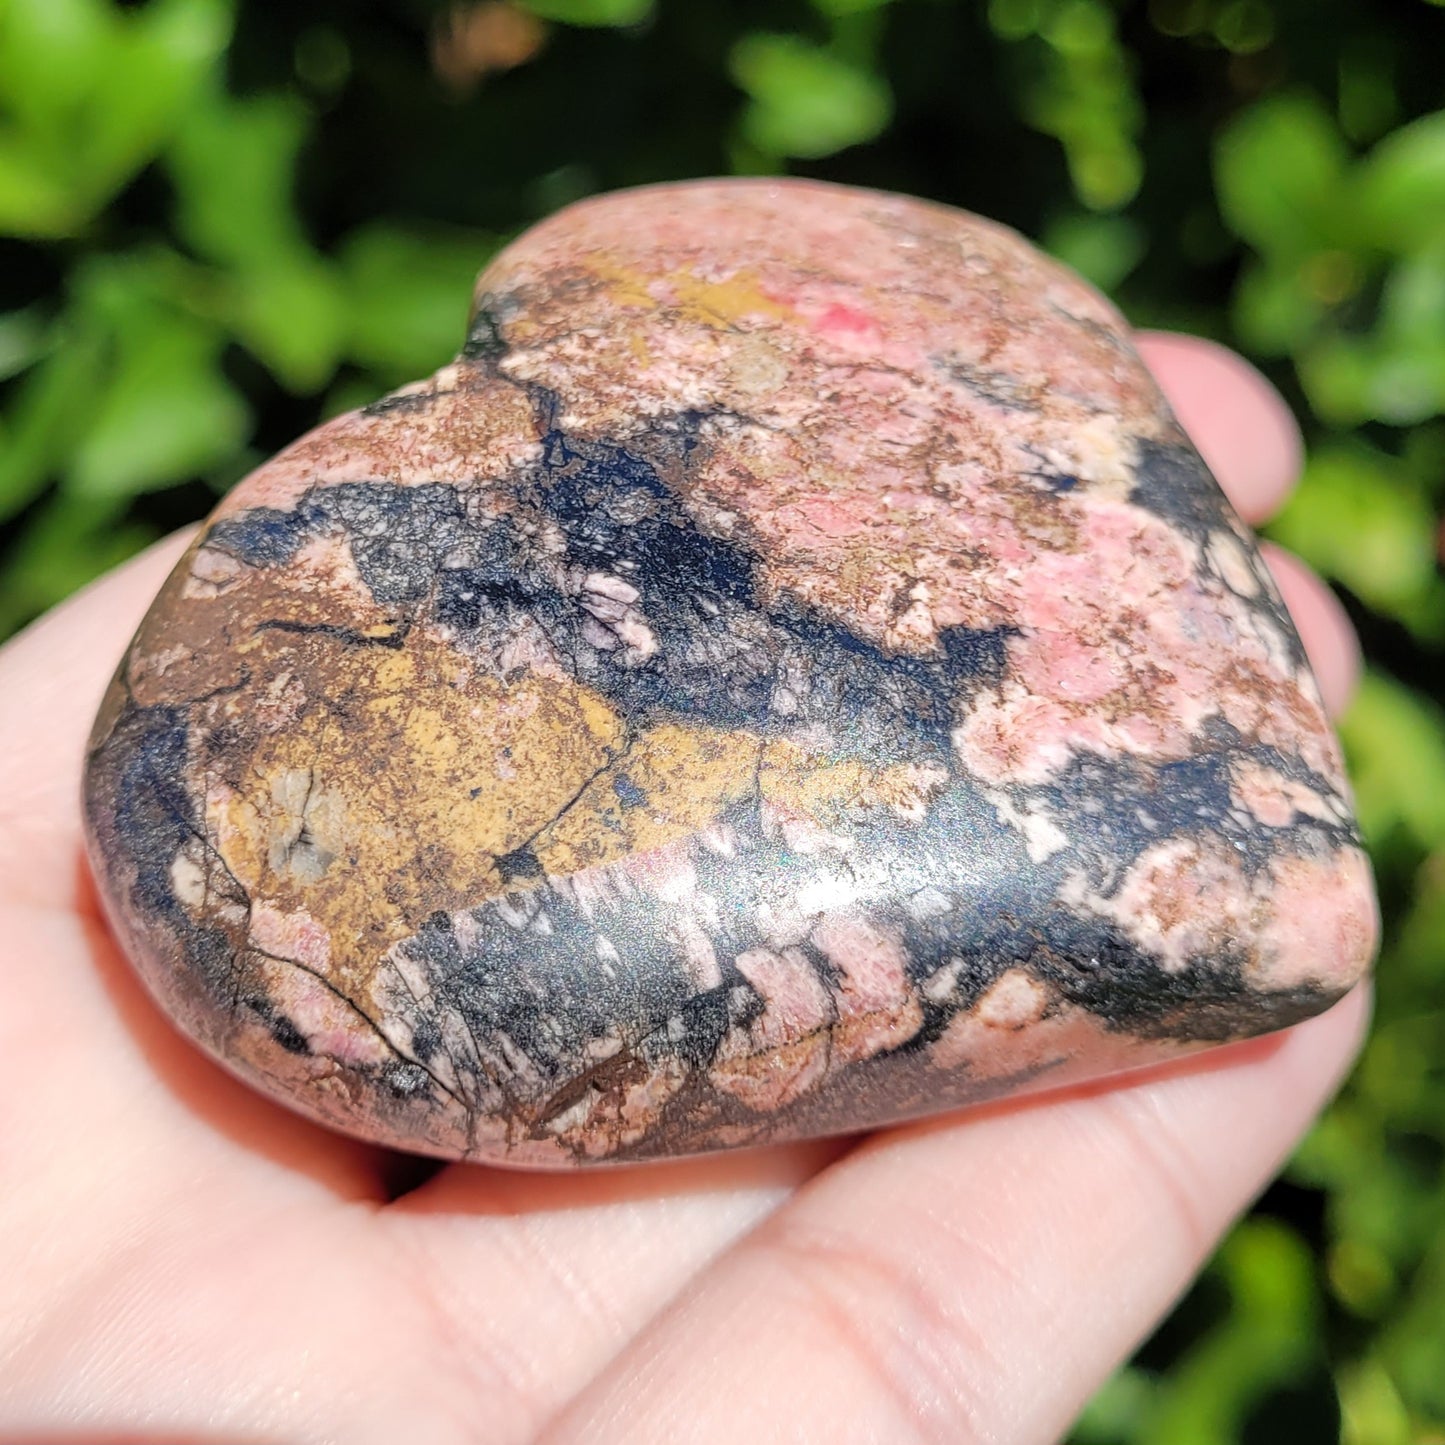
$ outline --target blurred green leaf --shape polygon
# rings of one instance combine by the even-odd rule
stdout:
[[[37,515],[6,554],[0,573],[0,629],[11,633],[155,540],[155,529],[122,520],[120,499],[99,507],[94,499],[55,498]]]
[[[1299,357],[1300,376],[1316,414],[1335,425],[1349,426],[1375,420],[1403,426],[1445,412],[1445,336],[1415,345],[1392,345],[1389,338],[1377,336],[1359,339],[1337,334],[1323,337]]]
[[[1106,56],[1113,47],[1115,23],[1111,12],[1096,0],[1063,0],[1044,9],[1038,31],[1057,51],[1078,56]]]
[[[1440,241],[1427,250],[1423,249],[1396,264],[1387,277],[1382,300],[1381,328],[1392,342],[1399,344],[1437,345],[1445,338],[1445,227],[1442,223]],[[1445,196],[1441,196],[1441,218],[1445,222]]]
[[[497,239],[477,232],[422,233],[380,223],[352,233],[342,251],[342,267],[348,291],[348,310],[352,321],[347,354],[395,383],[427,374],[457,354],[465,334],[466,305],[478,273],[498,247]]]
[[[638,23],[647,17],[653,9],[653,0],[519,0],[521,6],[541,18],[578,26],[620,27]]]
[[[730,68],[735,82],[751,97],[743,117],[743,131],[749,141],[765,154],[816,159],[874,138],[889,124],[893,101],[885,81],[794,35],[758,33],[746,36],[731,51]]]
[[[72,192],[46,159],[29,151],[9,137],[0,135],[0,230],[10,235],[43,237],[69,234],[83,219]]]
[[[1045,249],[1104,291],[1112,291],[1133,271],[1144,255],[1147,240],[1140,226],[1128,217],[1075,214],[1055,221],[1044,234]]]
[[[815,9],[824,15],[834,19],[880,9],[891,3],[891,0],[812,0]]]
[[[24,377],[5,416],[5,433],[0,451],[0,521],[6,520],[30,504],[42,491],[68,457],[89,416],[90,401],[99,382],[104,356],[102,341],[93,328],[80,327],[73,316],[57,327],[57,345],[41,364]]]
[[[1399,123],[1400,99],[1392,74],[1393,57],[1376,49],[1351,46],[1347,54],[1341,56],[1338,86],[1338,107],[1342,130],[1352,141],[1371,142]]]
[[[1213,26],[1215,36],[1231,53],[1247,55],[1257,53],[1268,46],[1275,33],[1275,19],[1271,8],[1259,0],[1230,0],[1215,16]]]
[[[990,28],[999,38],[1008,41],[1019,41],[1036,34],[1047,13],[1052,7],[1043,0],[989,0],[987,11],[987,21]]]
[[[1445,243],[1445,110],[1438,111],[1392,133],[1375,148],[1362,166],[1360,196],[1365,220],[1376,244],[1401,253],[1432,243]]]
[[[1318,1360],[1317,1327],[1319,1304],[1310,1253],[1295,1232],[1273,1221],[1256,1218],[1242,1223],[1224,1244],[1215,1268],[1229,1289],[1232,1312],[1176,1368],[1172,1390],[1159,1399],[1158,1408],[1144,1424],[1139,1438],[1179,1445],[1236,1445],[1249,1410],[1272,1389],[1293,1384]]]
[[[0,316],[0,380],[5,380],[25,370],[37,361],[52,346],[52,333],[38,305]]]
[[[190,478],[221,461],[243,441],[248,423],[247,408],[218,369],[218,339],[208,327],[168,317],[136,318],[123,337],[111,379],[69,467],[68,482],[76,497],[128,496]]]
[[[1143,180],[1143,158],[1135,139],[1144,113],[1113,9],[1100,0],[992,0],[988,21],[998,36],[1021,45],[1032,70],[1031,81],[1023,89],[1023,113],[1031,126],[1057,139],[1063,147],[1075,193],[1089,209],[1103,211],[1119,208],[1134,198]]]
[[[1434,1215],[1436,1226],[1429,1246],[1420,1262],[1409,1297],[1379,1337],[1378,1353],[1404,1398],[1410,1401],[1421,1419],[1418,1439],[1426,1445],[1435,1445],[1445,1427],[1445,1374],[1438,1366],[1445,1353],[1445,1325],[1439,1303],[1445,1298],[1445,1244],[1438,1226],[1445,1198],[1436,1198]]]
[[[1233,299],[1232,316],[1239,339],[1255,353],[1265,355],[1286,354],[1305,345],[1326,314],[1326,305],[1305,284],[1298,261],[1288,259],[1256,262],[1246,267],[1241,274]]]
[[[1342,1371],[1339,1382],[1342,1417],[1341,1445],[1412,1445],[1418,1438],[1398,1392],[1387,1371],[1376,1361],[1368,1361]]]
[[[224,49],[231,28],[231,0],[153,0],[141,10],[123,13],[101,0],[8,0],[0,9],[0,105],[11,123],[0,134],[0,230],[27,237],[72,235],[156,154],[175,126],[191,93]]]
[[[1445,246],[1398,261],[1384,279],[1378,320],[1372,330],[1362,335],[1342,330],[1328,332],[1300,351],[1298,361],[1301,380],[1318,415],[1337,425],[1356,425],[1373,419],[1401,427],[1445,413]]]
[[[1413,981],[1434,983],[1437,987],[1445,980],[1445,917],[1445,849],[1440,849],[1427,859],[1413,877],[1414,893],[1403,912],[1393,955],[1400,967],[1409,970]],[[1445,1049],[1433,1049],[1431,1054],[1445,1071]],[[1441,1106],[1445,1114],[1445,1091],[1442,1091]],[[1445,1035],[1445,1018],[1441,1018],[1441,1032]]]
[[[1445,848],[1445,715],[1417,693],[1377,671],[1369,670],[1340,729],[1352,766],[1362,827],[1370,841],[1383,842],[1397,827],[1407,830],[1424,849]]]
[[[87,400],[85,419],[73,442],[64,481],[72,498],[122,498],[188,479],[223,460],[243,442],[249,422],[247,407],[219,369],[225,333],[187,309],[184,292],[188,277],[179,258],[160,251],[96,260],[78,277],[76,305],[88,328],[102,335],[107,356]]]
[[[1244,111],[1221,135],[1215,150],[1215,177],[1220,210],[1231,229],[1264,253],[1301,257],[1317,247],[1334,244],[1344,229],[1349,206],[1341,204],[1349,155],[1331,117],[1311,95],[1285,95],[1262,101]]]
[[[1334,1296],[1356,1315],[1367,1318],[1376,1318],[1387,1309],[1397,1296],[1399,1281],[1395,1270],[1386,1255],[1365,1239],[1347,1237],[1336,1242],[1327,1256],[1327,1273]]]
[[[331,378],[344,347],[349,324],[344,283],[335,264],[315,252],[297,219],[294,196],[296,161],[310,129],[310,111],[298,100],[273,94],[235,101],[213,86],[195,110],[195,123],[177,138],[168,157],[180,198],[178,224],[195,251],[231,271],[230,284],[222,289],[237,336],[290,391],[315,392]]]
[[[52,142],[64,140],[73,114],[92,87],[118,31],[119,15],[103,0],[8,0],[0,9],[0,96],[5,110],[22,134]]]
[[[307,132],[308,112],[300,100],[273,94],[236,101],[212,86],[191,114],[189,124],[177,135],[166,159],[176,182],[178,229],[199,255],[239,268],[267,268],[307,247],[295,210],[293,194],[296,158]]]
[[[238,337],[293,393],[315,392],[331,378],[344,347],[350,322],[344,285],[335,265],[304,251],[246,272],[235,289],[234,322]]]
[[[233,16],[228,0],[150,0],[144,8],[126,16],[104,54],[89,101],[91,113],[86,131],[92,147],[88,159],[94,185],[110,188],[129,177],[171,135],[179,111],[226,46]]]
[[[1116,1372],[1095,1395],[1076,1426],[1073,1438],[1077,1445],[1107,1445],[1116,1440],[1134,1438],[1149,1416],[1156,1394],[1147,1376],[1137,1368],[1126,1366]]]
[[[1428,627],[1432,619],[1431,606],[1436,590],[1435,555],[1435,519],[1428,499],[1399,462],[1361,443],[1324,446],[1309,458],[1300,486],[1269,530],[1272,537],[1304,558],[1326,576],[1340,581],[1371,607],[1410,625]]]

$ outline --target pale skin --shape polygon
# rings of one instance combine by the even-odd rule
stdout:
[[[409,1192],[406,1161],[322,1130],[248,1090],[176,1035],[130,972],[104,927],[82,858],[77,790],[84,739],[108,674],[185,539],[171,539],[76,597],[0,651],[0,1164],[0,1440],[415,1443],[419,1445],[791,1441],[1033,1445],[1057,1439],[1098,1385],[1165,1312],[1333,1093],[1359,1044],[1368,1006],[1363,988],[1311,1023],[1168,1068],[845,1140],[641,1168],[556,1177],[450,1165]],[[1301,457],[1297,429],[1282,402],[1241,360],[1204,342],[1149,334],[1140,349],[1244,518],[1266,520],[1292,487]],[[1346,704],[1358,671],[1358,646],[1333,595],[1294,558],[1268,553],[1332,710]]]

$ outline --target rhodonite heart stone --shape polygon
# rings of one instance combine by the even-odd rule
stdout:
[[[529,1165],[644,1158],[861,1128],[1017,1091],[1058,1085],[1285,1025],[1326,1007],[1358,978],[1372,954],[1375,910],[1340,762],[1300,645],[1253,546],[1137,358],[1120,316],[1084,283],[998,225],[915,200],[808,184],[713,182],[614,195],[567,210],[514,243],[483,275],[465,350],[433,378],[321,427],[249,478],[224,501],[166,584],[119,670],[93,734],[85,790],[92,857],[113,925],[152,990],[186,1032],[259,1087],[339,1129],[410,1150]]]

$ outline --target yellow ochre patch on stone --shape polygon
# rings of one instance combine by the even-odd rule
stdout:
[[[748,733],[665,724],[643,733],[608,773],[594,779],[575,806],[540,835],[533,847],[546,872],[565,874],[603,865],[629,853],[652,850],[709,825],[727,805],[754,793],[762,740]]]
[[[767,318],[773,322],[793,319],[793,309],[764,293],[755,274],[741,269],[722,279],[706,278],[686,269],[675,270],[662,277],[650,276],[597,258],[590,261],[588,270],[607,290],[609,301],[626,308],[640,308],[648,311],[667,310],[680,319],[715,329],[728,329],[748,318]]]
[[[738,271],[724,280],[714,281],[701,278],[691,272],[681,271],[668,276],[668,282],[677,297],[684,316],[707,325],[721,328],[730,327],[745,318],[763,316],[779,321],[792,319],[792,309],[762,292],[754,275],[746,271]]]
[[[414,933],[432,913],[476,906],[510,888],[535,886],[534,879],[505,872],[499,860],[527,847],[546,876],[566,875],[665,846],[712,825],[729,805],[753,796],[789,817],[809,817],[835,829],[859,806],[919,807],[935,781],[906,766],[873,772],[858,762],[829,762],[792,743],[747,733],[667,722],[634,734],[603,696],[572,680],[525,670],[505,681],[463,659],[444,642],[418,632],[397,649],[271,632],[255,635],[250,659],[268,676],[281,668],[304,679],[306,702],[287,726],[256,735],[242,782],[213,784],[207,800],[207,827],[227,866],[251,896],[283,911],[303,910],[330,934],[333,964],[341,976],[371,966],[390,945]],[[227,702],[239,722],[252,706],[245,694]]]
[[[432,912],[470,906],[503,890],[497,858],[522,846],[562,810],[623,745],[623,723],[600,699],[569,681],[528,673],[510,682],[473,672],[443,644],[413,638],[404,650],[314,644],[307,680],[308,703],[287,728],[257,738],[244,786],[213,788],[206,821],[227,865],[249,892],[284,910],[302,907],[330,931],[337,963],[364,958],[413,932]],[[335,656],[322,663],[315,655],[327,646]]]

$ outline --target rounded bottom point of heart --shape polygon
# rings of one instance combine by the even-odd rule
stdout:
[[[320,1121],[367,1139],[420,1152],[537,1166],[659,1157],[858,1129],[1099,1075],[1283,1026],[1329,1006],[1369,965],[1376,913],[1340,759],[1297,637],[1250,538],[1168,410],[1110,303],[1008,230],[958,211],[876,192],[772,181],[695,183],[606,196],[560,213],[518,240],[484,272],[463,353],[433,377],[315,430],[239,485],[210,518],[146,617],[97,719],[85,775],[88,841],[111,922],[150,989],[185,1031],[251,1082]]]

